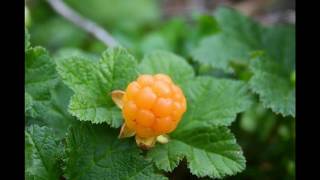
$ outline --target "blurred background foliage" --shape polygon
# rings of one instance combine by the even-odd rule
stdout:
[[[169,50],[185,57],[193,64],[198,74],[204,74],[216,76],[230,76],[247,81],[251,74],[239,65],[234,66],[236,74],[228,75],[205,66],[200,66],[191,59],[190,52],[199,42],[203,38],[219,31],[219,27],[212,15],[215,9],[221,5],[230,6],[266,25],[279,24],[295,24],[295,1],[289,0],[172,0],[85,0],[65,0],[66,3],[81,14],[107,29],[120,44],[129,49],[139,60],[146,53],[156,49]],[[226,179],[295,179],[295,119],[291,117],[283,117],[274,113],[270,110],[263,108],[257,97],[250,110],[238,116],[238,120],[232,125],[232,130],[243,150],[247,161],[247,169],[241,173]],[[44,46],[57,58],[69,53],[83,53],[87,55],[99,57],[100,53],[106,49],[105,45],[93,37],[54,12],[45,0],[26,0],[26,25],[32,38],[31,44]],[[185,161],[168,176],[172,179],[196,179],[186,167]]]

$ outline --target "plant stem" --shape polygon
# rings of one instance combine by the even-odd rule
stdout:
[[[119,45],[115,39],[104,29],[95,23],[88,19],[84,17],[83,17],[78,13],[65,4],[62,0],[46,0],[55,11],[66,19],[78,26],[87,32],[91,34],[96,38],[105,44],[106,46],[111,47],[119,46]]]

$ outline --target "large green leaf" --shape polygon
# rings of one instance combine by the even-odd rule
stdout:
[[[119,140],[117,137],[118,131],[114,129],[109,128],[104,125],[91,125],[82,123],[81,125],[71,128],[68,134],[66,144],[66,158],[65,176],[69,179],[85,180],[98,179],[139,179],[166,179],[166,178],[156,173],[153,165],[150,161],[146,160],[140,155],[140,151],[134,142],[130,139]]]
[[[180,84],[183,89],[188,102],[187,111],[177,128],[171,135],[171,139],[169,143],[164,145],[158,145],[148,152],[147,156],[152,158],[158,168],[167,171],[171,171],[179,164],[180,160],[186,157],[189,163],[189,167],[192,173],[200,177],[208,176],[214,178],[220,178],[229,175],[233,175],[241,171],[245,168],[245,160],[242,154],[240,147],[236,144],[235,139],[226,127],[235,119],[237,114],[247,109],[251,105],[251,100],[248,94],[248,89],[244,83],[238,81],[223,79],[217,79],[209,77],[195,77],[192,69],[186,71],[189,66],[183,58],[176,59],[172,54],[161,51],[157,51],[146,57],[140,64],[140,71],[147,73],[155,73],[160,72],[168,74],[176,81]]]
[[[251,98],[248,92],[248,88],[245,83],[239,81],[224,79],[220,79],[208,77],[198,77],[194,79],[183,84],[182,88],[183,88],[187,101],[188,106],[187,111],[179,125],[178,130],[187,127],[193,127],[199,124],[215,125],[219,125],[227,126],[231,124],[231,122],[235,120],[237,114],[245,110],[250,107],[251,103]]]
[[[25,131],[25,179],[53,180],[60,179],[62,172],[59,166],[59,158],[61,158],[62,148],[61,144],[57,143],[55,139],[55,134],[53,130],[49,128],[45,127],[41,127],[34,125],[35,126],[28,127]]]
[[[136,69],[136,60],[125,49],[119,48],[109,49],[103,53],[102,58],[97,62],[88,58],[88,57],[75,56],[68,58],[61,59],[57,61],[57,69],[65,84],[69,86],[74,92],[69,105],[69,112],[78,118],[82,121],[90,121],[93,123],[101,123],[105,122],[109,124],[113,127],[119,127],[122,123],[120,110],[116,107],[111,98],[111,94],[112,90],[123,89],[126,87],[129,82],[136,78],[137,74]]]
[[[160,50],[158,50],[150,53],[145,56],[139,66],[139,73],[150,74],[163,73],[168,75],[172,78],[174,82],[180,85],[184,82],[189,80],[194,77],[194,72],[192,68],[187,62],[186,60],[172,53]]]
[[[164,145],[158,145],[148,153],[148,157],[154,158],[153,159],[158,168],[167,171],[172,171],[177,166],[179,161],[185,156],[188,162],[188,166],[192,173],[200,177],[208,176],[212,178],[221,178],[227,175],[233,175],[245,169],[245,160],[240,147],[236,142],[234,137],[226,127],[208,126],[200,126],[188,129],[173,134],[169,143]]]

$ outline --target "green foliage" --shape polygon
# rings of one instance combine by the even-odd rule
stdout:
[[[94,123],[99,123],[106,122],[113,127],[119,127],[122,123],[120,110],[116,107],[111,98],[111,90],[124,89],[129,82],[135,78],[137,74],[135,69],[136,61],[125,49],[118,48],[116,49],[110,49],[103,53],[101,58],[97,63],[87,57],[75,56],[57,61],[57,69],[62,79],[75,93],[72,97],[69,106],[70,113],[78,118],[82,121],[90,121]]]
[[[51,180],[59,179],[62,173],[59,167],[59,159],[61,158],[62,148],[61,144],[54,139],[54,132],[52,129],[45,127],[40,127],[36,125],[32,125],[25,130],[25,178],[28,179]]]
[[[123,47],[105,49],[105,45],[62,18],[54,14],[43,1],[28,4],[33,23],[25,31],[25,179],[168,179],[183,179],[191,178],[269,179],[293,179],[295,172],[294,144],[295,138],[295,33],[294,26],[276,26],[266,27],[230,8],[217,8],[213,16],[198,14],[188,19],[184,17],[177,17],[160,20],[158,1],[134,0],[129,2],[122,0],[117,1],[103,0],[83,1],[67,0],[66,2],[84,16],[107,28]],[[182,88],[187,100],[187,110],[176,130],[169,134],[171,140],[166,144],[157,143],[154,148],[147,151],[139,150],[133,138],[118,139],[119,128],[123,122],[120,110],[111,99],[111,91],[123,89],[140,74],[163,73],[167,74]],[[48,49],[34,45],[42,45]]]
[[[173,134],[172,139],[167,145],[160,145],[156,147],[149,152],[148,156],[153,158],[158,168],[168,171],[172,171],[183,157],[186,157],[188,162],[188,166],[192,173],[200,177],[208,176],[212,178],[221,178],[227,175],[233,175],[245,169],[245,159],[240,148],[231,132],[226,127],[210,126],[200,125],[202,126],[192,127],[188,129],[184,128],[183,130]]]
[[[193,78],[194,76],[194,72],[192,68],[183,58],[176,55],[172,53],[167,52],[158,50],[159,51],[154,51],[146,55],[143,59],[139,66],[139,72],[143,74],[150,74],[163,73],[168,75],[173,79],[175,83],[181,84]]]
[[[250,51],[259,49],[260,47],[259,41],[261,34],[261,27],[257,24],[251,20],[235,11],[227,8],[219,8],[215,13],[215,17],[221,30],[219,33],[213,35],[203,39],[198,47],[192,53],[193,58],[201,63],[210,65],[215,68],[221,69],[232,73],[232,70],[229,66],[230,61],[242,61],[246,62],[248,60]]]
[[[175,51],[181,51],[181,47],[183,44],[183,39],[189,35],[189,32],[186,31],[187,28],[189,28],[188,25],[184,19],[180,18],[176,18],[164,23],[160,26],[159,30],[153,31],[146,35],[141,41],[141,50],[143,54],[146,54],[155,50],[164,50],[177,52]]]
[[[68,88],[58,79],[58,75],[55,69],[55,61],[50,57],[48,53],[44,48],[38,47],[29,47],[25,54],[25,73],[26,77],[25,82],[25,110],[27,118],[28,119],[27,124],[33,124],[44,125],[51,128],[55,131],[57,138],[63,138],[69,126],[73,123],[74,119],[67,111],[68,102],[72,94],[71,90]]]
[[[231,80],[224,79],[220,79],[208,77],[198,77],[183,84],[183,88],[188,102],[188,110],[185,115],[184,120],[180,123],[179,127],[193,127],[198,124],[230,126],[231,122],[235,120],[237,113],[244,111],[249,107],[251,103],[250,98],[247,86],[243,82]]]
[[[232,134],[225,128],[219,126],[228,126],[235,118],[237,113],[245,110],[250,103],[250,99],[246,94],[247,90],[243,84],[239,82],[228,80],[219,80],[208,77],[206,78],[194,78],[194,73],[192,68],[183,58],[168,52],[162,51],[155,51],[145,56],[137,68],[140,73],[164,73],[169,75],[178,83],[185,87],[188,101],[190,100],[187,114],[179,127],[176,131],[179,132],[183,131],[177,139],[169,143],[176,147],[173,150],[173,154],[181,154],[175,151],[186,147],[192,150],[185,151],[170,163],[176,166],[181,157],[186,157],[191,162],[190,166],[191,172],[200,176],[221,177],[234,174],[244,169],[244,158],[238,145],[236,144]],[[58,64],[57,69],[63,80],[75,93],[71,100],[69,107],[70,113],[76,116],[81,120],[90,121],[94,123],[106,122],[113,127],[118,127],[121,123],[120,112],[111,100],[110,96],[106,96],[113,90],[118,89],[124,89],[128,83],[136,77],[135,60],[128,52],[123,49],[116,48],[107,50],[98,62],[81,56],[75,56],[58,60]],[[202,128],[207,134],[203,134],[203,138],[213,138],[207,146],[201,147],[183,141],[179,137],[197,128]],[[211,161],[221,161],[208,166],[209,170],[202,170],[195,166],[197,161],[192,158],[201,159],[204,152],[209,154]],[[214,147],[215,142],[220,141],[227,136],[229,138],[226,143],[221,146],[227,148],[219,152],[212,152],[210,147]],[[197,153],[192,157],[193,149],[197,149]],[[225,154],[224,150],[232,151],[232,154]],[[213,130],[208,124],[217,125]],[[210,104],[211,100],[216,101],[221,103]],[[115,113],[119,114],[117,119],[111,119],[116,117]],[[189,80],[192,80],[193,84],[188,84]],[[216,134],[221,134],[221,137],[216,137]],[[170,169],[165,167],[164,170],[174,170]],[[225,161],[227,164],[220,164]],[[205,101],[208,97],[210,101]],[[180,142],[177,146],[176,141]],[[208,133],[212,130],[214,133]],[[223,98],[225,102],[221,102]],[[201,109],[202,106],[206,107]]]
[[[289,74],[284,70],[288,66],[279,66],[273,59],[267,58],[264,56],[252,60],[251,67],[254,75],[250,80],[250,86],[254,92],[258,93],[262,102],[265,107],[269,107],[275,112],[280,113],[284,115],[288,115],[295,116],[295,86],[291,84]]]
[[[251,79],[250,86],[252,90],[260,95],[263,105],[268,108],[271,108],[274,112],[283,114],[285,116],[290,115],[295,117],[295,93],[294,86],[290,85],[290,74],[295,68],[295,32],[293,26],[286,26],[264,27],[235,11],[227,8],[219,8],[215,15],[222,32],[205,38],[200,44],[192,53],[194,59],[202,64],[209,65],[215,68],[224,70],[227,72],[233,72],[234,70],[231,65],[233,63],[243,64],[250,67],[253,72],[253,78]],[[250,55],[256,50],[263,50],[264,54],[269,57],[268,60],[256,62],[249,62],[251,58]]]
[[[104,125],[97,125],[81,124],[70,129],[66,141],[65,177],[68,179],[79,179],[79,180],[96,179],[167,179],[166,178],[157,173],[151,162],[143,158],[140,154],[140,150],[138,150],[134,142],[129,139],[123,140],[118,140],[117,136],[119,131],[109,128]]]
[[[172,140],[166,145],[160,145],[151,150],[148,156],[153,158],[158,168],[168,171],[172,171],[183,157],[187,157],[188,165],[192,173],[200,177],[207,176],[214,178],[220,178],[228,175],[232,175],[243,170],[245,166],[245,161],[240,148],[237,144],[233,136],[226,127],[235,119],[237,113],[244,111],[250,104],[250,99],[247,94],[247,89],[243,83],[229,80],[220,80],[209,77],[200,77],[194,78],[194,74],[190,65],[186,64],[184,59],[167,52],[161,51],[157,51],[146,56],[140,65],[141,71],[145,73],[154,73],[159,72],[168,74],[175,80],[182,85],[188,102],[188,106],[187,111],[178,127],[172,135]]]
[[[42,45],[46,44],[49,49],[55,50],[61,47],[61,46],[68,47],[72,47],[81,46],[85,41],[87,37],[87,34],[82,30],[78,28],[75,25],[60,17],[53,17],[38,25],[37,28],[30,28],[31,36],[32,34],[33,39],[32,43],[35,44]]]
[[[51,95],[50,91],[57,83],[57,72],[56,74],[54,63],[48,53],[44,48],[40,47],[33,47],[26,50],[25,55],[25,91],[28,93],[27,98],[29,102],[32,98],[32,106],[34,110],[37,114],[45,111],[46,107],[50,102]]]
[[[127,31],[130,30],[134,30],[146,24],[151,23],[159,18],[160,13],[157,4],[155,0],[129,0],[131,1],[123,0],[119,0],[115,1],[111,0],[94,0],[88,1],[84,0],[78,1],[80,0],[67,0],[66,2],[69,4],[83,15],[103,25],[108,25],[112,24],[114,28],[117,27]]]

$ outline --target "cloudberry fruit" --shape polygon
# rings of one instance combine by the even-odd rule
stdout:
[[[144,138],[172,132],[176,127],[186,109],[186,100],[183,93],[179,87],[173,83],[170,77],[164,74],[158,74],[154,75],[140,75],[136,81],[131,82],[128,86],[122,99],[123,107],[122,111],[125,122],[130,129],[135,130],[137,135]]]
[[[181,88],[174,84],[170,77],[164,74],[157,74],[155,75],[140,75],[136,81],[131,82],[123,93],[118,103],[114,100],[118,105],[121,100],[121,104],[122,112],[125,122],[123,128],[125,125],[125,131],[137,134],[135,138],[146,139],[156,139],[157,137],[174,131],[186,110],[186,100]],[[155,142],[151,140],[150,142]]]

